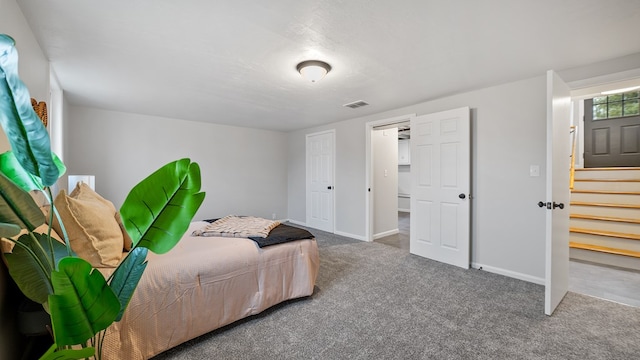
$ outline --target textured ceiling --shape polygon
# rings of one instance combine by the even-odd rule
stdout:
[[[211,1],[124,0],[102,1],[72,0],[17,0],[46,56],[50,60],[70,104],[213,123],[286,131],[304,128],[388,110],[460,92],[544,74],[547,69],[563,70],[633,54],[640,53],[640,0],[414,0],[385,1],[357,0],[259,0]],[[297,62],[317,58],[329,62],[334,69],[321,81],[315,84],[304,81],[295,70]],[[350,110],[342,104],[364,99],[370,106]]]

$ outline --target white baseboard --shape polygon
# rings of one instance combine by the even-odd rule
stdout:
[[[286,221],[291,223],[294,224],[302,226],[307,226],[305,222],[301,222],[296,220],[288,219]]]
[[[357,235],[339,231],[336,230],[334,233],[337,235],[343,236],[362,241],[366,241],[365,237],[363,236]]]
[[[533,283],[540,285],[545,285],[545,279],[541,278],[504,269],[485,265],[477,263],[472,263],[471,266],[472,268],[482,270],[501,275],[521,280]]]
[[[366,241],[365,237],[364,236],[356,235],[336,230],[334,230],[334,234],[362,241]],[[288,219],[285,221],[287,221],[293,224],[302,226],[307,227],[313,229],[312,227],[307,226],[305,222],[298,221],[296,220]]]
[[[394,235],[399,233],[399,231],[397,228],[391,230],[379,233],[373,235],[373,239],[376,240],[387,236]]]

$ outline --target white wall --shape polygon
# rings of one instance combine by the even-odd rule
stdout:
[[[16,42],[19,58],[18,70],[21,79],[29,90],[31,96],[41,101],[48,101],[48,62],[29,27],[21,11],[14,0],[0,0],[0,33],[11,36]],[[19,350],[22,344],[15,323],[15,296],[7,293],[9,276],[3,264],[0,264],[0,325],[0,359],[8,359],[19,358]],[[11,149],[4,131],[0,127],[0,153]]]
[[[0,0],[0,34],[5,34],[11,36],[15,41],[19,57],[18,70],[21,79],[27,87],[31,96],[39,101],[49,102],[49,63],[42,51],[17,4],[14,0]],[[0,153],[9,150],[10,146],[5,134],[0,127]]]
[[[202,179],[202,190],[208,194],[195,219],[220,217],[231,214],[260,216],[271,219],[273,212],[279,220],[287,217],[286,134],[278,132],[202,123],[189,121],[70,106],[66,135],[65,163],[68,168],[68,174],[90,174],[96,176],[96,191],[113,202],[119,208],[133,186],[157,169],[169,162],[186,157],[200,164]]]
[[[372,186],[373,196],[373,238],[376,239],[397,233],[398,229],[398,135],[397,128],[392,128],[381,130],[373,130],[371,139],[372,145],[373,164],[372,168],[373,174],[373,182]]]
[[[425,114],[466,106],[472,110],[472,227],[472,260],[475,266],[481,266],[487,270],[539,283],[544,280],[545,228],[544,213],[535,204],[545,196],[544,170],[540,177],[529,177],[529,165],[538,165],[545,170],[546,148],[546,90],[545,75],[502,85],[456,95],[403,108],[314,128],[289,133],[289,218],[303,223],[305,218],[304,175],[304,134],[331,128],[336,128],[337,169],[336,174],[336,231],[359,238],[365,237],[365,123],[410,113]]]
[[[364,230],[365,226],[364,211],[366,191],[364,186],[365,180],[365,149],[364,122],[359,119],[353,119],[310,129],[288,133],[288,168],[288,202],[289,218],[299,223],[305,223],[306,219],[305,172],[305,134],[334,129],[336,133],[335,195],[336,202],[335,225],[336,233],[361,239],[365,239]]]

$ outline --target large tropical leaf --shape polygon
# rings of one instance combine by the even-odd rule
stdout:
[[[88,347],[80,349],[67,349],[56,351],[57,347],[57,344],[53,344],[46,353],[41,356],[39,360],[77,360],[89,358],[95,354],[95,350],[94,347]]]
[[[57,262],[67,255],[67,247],[56,240],[49,241],[47,234],[32,233],[36,240],[28,234],[22,235],[17,241],[30,249],[31,253],[21,246],[15,245],[12,252],[5,255],[9,270],[10,275],[24,294],[33,301],[43,304],[48,300],[48,296],[54,292],[50,281],[51,273]],[[50,243],[53,245],[53,249],[55,260],[53,266],[50,261]]]
[[[168,251],[179,241],[186,231],[196,212],[204,200],[205,193],[200,191],[201,182],[200,175],[200,169],[197,163],[191,163],[190,159],[185,158],[167,164],[159,169],[135,186],[129,193],[120,210],[122,221],[135,246],[145,247],[157,254],[162,254]]]
[[[120,264],[114,273],[110,285],[111,288],[118,298],[121,305],[120,311],[114,321],[120,321],[139,282],[147,265],[146,258],[149,249],[142,247],[137,247],[132,249],[126,257]]]
[[[28,192],[34,190],[43,190],[44,186],[40,178],[25,171],[12,151],[6,151],[0,155],[0,172],[3,173],[17,185],[24,190]],[[54,153],[52,153],[54,163],[58,169],[61,177],[66,171],[66,167],[60,158]]]
[[[29,193],[24,191],[10,180],[4,174],[0,173],[0,237],[11,237],[17,235],[20,229],[26,229],[31,231],[45,222],[45,218],[42,212]],[[15,231],[17,225],[18,232]]]
[[[54,342],[59,346],[68,345],[83,344],[100,331],[106,329],[115,319],[120,309],[120,303],[100,272],[92,269],[91,265],[85,260],[75,257],[65,257],[58,263],[58,271],[52,272],[52,281],[54,289],[54,295],[49,295],[49,305],[54,335]]]
[[[0,97],[0,122],[18,161],[26,171],[40,178],[45,186],[51,186],[56,182],[59,176],[59,171],[52,157],[49,135],[41,121],[33,109],[28,89],[20,79],[18,73],[18,55],[15,45],[15,41],[8,35],[0,34],[0,93],[4,95]]]

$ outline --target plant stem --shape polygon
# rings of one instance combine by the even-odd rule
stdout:
[[[51,260],[54,270],[56,265],[55,259],[55,255],[53,247],[53,241],[52,243],[51,233],[53,217],[52,211],[49,211],[49,215],[48,213],[49,218],[47,222],[48,226],[48,229],[47,234],[49,243]],[[52,200],[51,202],[52,197],[52,193],[51,192],[50,187],[46,187],[46,192],[43,191],[44,195],[45,193],[45,198],[49,201],[49,205],[50,205],[52,210],[54,207]]]
[[[102,358],[102,352],[104,340],[106,334],[106,330],[101,330],[96,336],[98,339],[98,346],[97,344],[95,355],[97,360],[101,360]]]
[[[66,229],[63,223],[59,213],[55,207],[53,203],[52,204],[51,209],[53,214],[55,214],[61,229],[63,233],[62,235],[67,249],[68,256],[72,256],[71,245],[70,247],[69,238]]]

